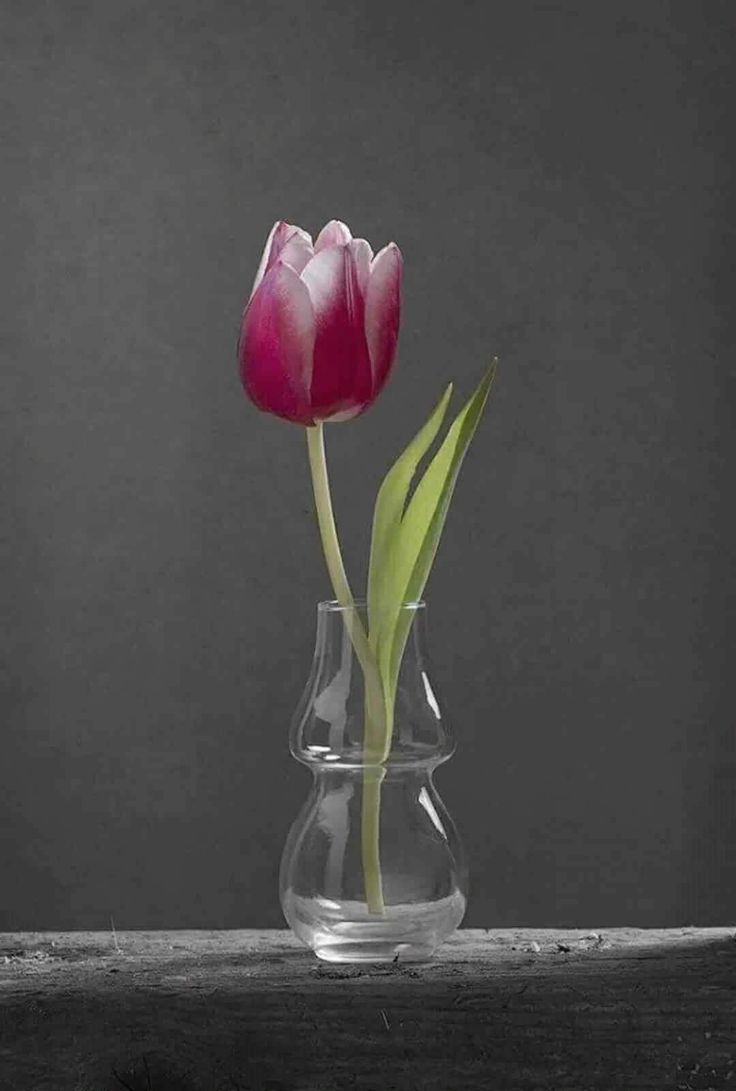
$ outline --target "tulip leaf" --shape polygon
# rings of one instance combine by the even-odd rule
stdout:
[[[387,704],[392,707],[401,663],[412,620],[410,611],[402,611],[402,604],[421,599],[437,549],[461,466],[482,414],[496,372],[496,363],[494,359],[475,391],[453,421],[442,443],[426,469],[398,523],[393,523],[382,551],[382,572],[379,597],[381,601],[377,651]]]
[[[442,425],[452,392],[452,383],[450,383],[429,418],[398,458],[385,476],[378,493],[374,511],[368,577],[367,597],[371,644],[376,651],[387,604],[385,598],[386,585],[391,569],[394,544],[404,510],[409,489],[418,465],[435,439]]]

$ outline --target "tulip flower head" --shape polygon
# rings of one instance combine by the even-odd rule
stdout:
[[[334,220],[325,225],[313,243],[310,235],[299,227],[279,220],[270,232],[241,322],[238,355],[242,385],[250,399],[262,410],[303,425],[349,420],[365,411],[376,399],[386,383],[395,360],[399,330],[402,262],[400,250],[391,242],[375,255],[366,239],[354,238],[345,223]]]

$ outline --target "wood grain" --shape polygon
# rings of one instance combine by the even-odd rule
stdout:
[[[664,931],[621,929],[602,932],[460,930],[428,965],[342,967],[320,963],[287,932],[217,932],[24,934],[0,935],[0,1091],[301,1091],[399,1091],[463,1091],[470,1088],[498,1091],[598,1091],[656,1089],[736,1091],[736,945],[733,928]]]

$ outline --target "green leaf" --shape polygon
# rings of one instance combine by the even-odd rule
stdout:
[[[452,423],[443,442],[421,478],[398,525],[391,535],[389,556],[383,559],[385,570],[381,591],[382,617],[378,655],[388,703],[392,706],[401,661],[411,623],[411,613],[401,609],[403,603],[417,601],[422,596],[435,556],[461,466],[482,414],[495,375],[497,363],[494,359],[473,394]]]
[[[368,578],[367,600],[369,620],[370,642],[375,652],[378,645],[388,604],[385,597],[387,581],[390,574],[395,538],[400,525],[409,489],[418,465],[435,439],[443,422],[452,392],[452,383],[450,383],[429,418],[395,462],[386,475],[378,492],[374,512]]]

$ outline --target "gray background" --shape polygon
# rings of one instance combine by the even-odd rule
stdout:
[[[308,790],[309,776],[287,754],[287,726],[311,660],[316,600],[330,596],[313,519],[302,430],[259,413],[241,395],[233,356],[240,313],[270,224],[281,216],[314,231],[335,215],[379,246],[393,237],[405,253],[405,303],[399,366],[380,404],[357,422],[328,432],[338,516],[355,585],[362,582],[371,507],[378,480],[451,376],[467,392],[492,352],[503,361],[497,389],[464,469],[428,593],[436,679],[460,741],[456,757],[438,773],[438,785],[463,834],[474,874],[468,926],[724,923],[736,917],[732,512],[733,176],[728,103],[736,14],[733,3],[243,2],[3,2],[2,263],[0,928],[169,927],[280,926],[276,867],[287,828]]]

